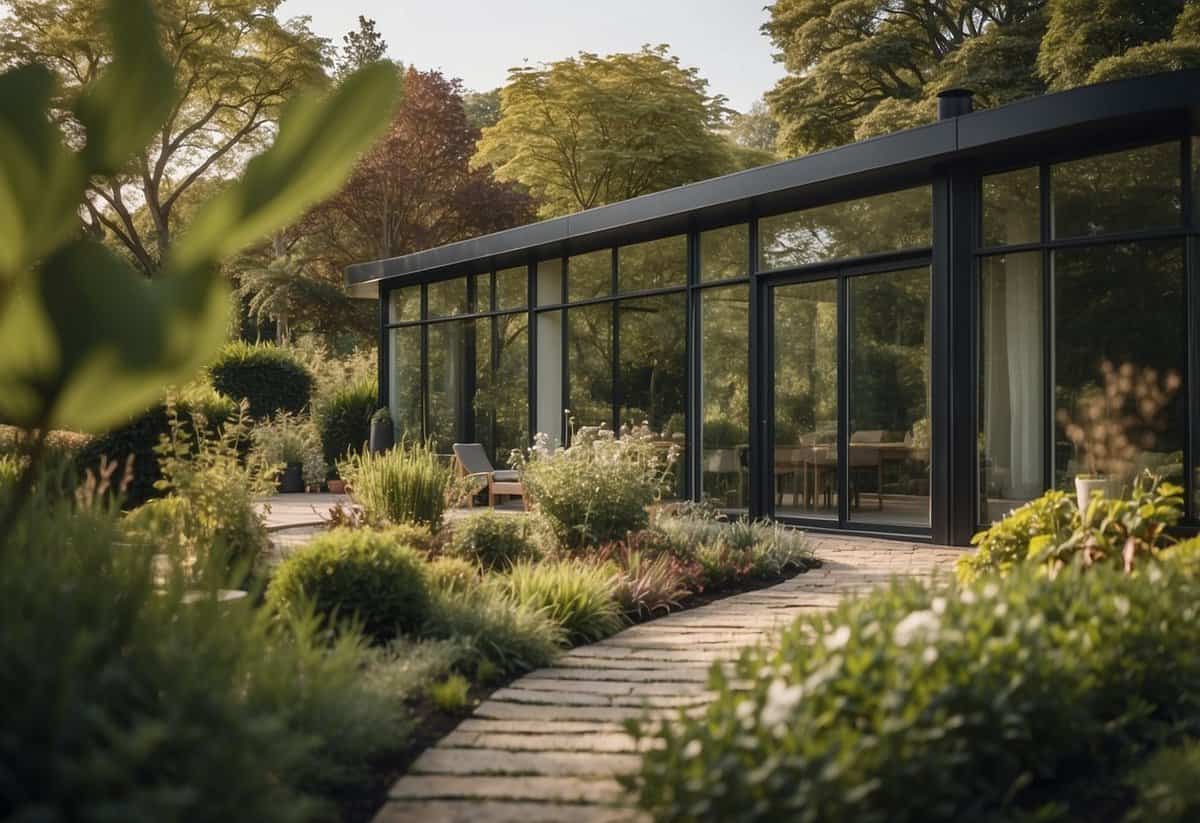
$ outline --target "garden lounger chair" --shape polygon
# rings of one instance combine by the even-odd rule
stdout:
[[[488,501],[489,507],[494,507],[496,495],[507,495],[520,497],[524,508],[528,508],[527,499],[517,471],[511,470],[495,470],[490,461],[482,445],[477,443],[453,443],[454,463],[460,476],[466,478],[481,478],[487,481]],[[472,498],[468,498],[470,506]]]

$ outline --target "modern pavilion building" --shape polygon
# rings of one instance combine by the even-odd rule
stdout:
[[[806,526],[963,544],[979,526],[1053,487],[1072,489],[1076,474],[1098,472],[1122,484],[1146,468],[1187,486],[1188,524],[1200,519],[1200,72],[1178,72],[1082,88],[974,113],[967,93],[944,93],[934,124],[417,253],[353,266],[347,274],[352,293],[381,300],[380,388],[400,431],[432,439],[442,452],[454,441],[481,442],[499,467],[537,431],[562,441],[566,408],[580,425],[648,422],[658,438],[685,447],[677,472],[677,495]]]

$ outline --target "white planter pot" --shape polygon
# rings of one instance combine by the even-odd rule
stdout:
[[[1112,479],[1105,477],[1090,477],[1076,476],[1075,481],[1077,496],[1077,502],[1081,513],[1085,512],[1090,501],[1093,492],[1099,492],[1106,497],[1112,496]]]

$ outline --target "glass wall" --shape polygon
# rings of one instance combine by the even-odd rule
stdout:
[[[613,307],[609,302],[570,308],[567,312],[568,322],[567,348],[568,352],[569,407],[576,426],[613,426],[614,389],[612,351],[612,329]]]
[[[605,296],[612,294],[612,249],[605,249],[571,257],[568,261],[568,296],[571,301],[576,301]]]
[[[622,247],[618,249],[618,289],[622,292],[656,289],[685,285],[687,276],[687,235],[677,235],[661,239]]]
[[[389,349],[391,368],[389,383],[389,405],[398,438],[422,438],[423,412],[421,356],[421,336],[422,330],[419,325],[390,329]]]
[[[1145,470],[1176,481],[1184,480],[1187,408],[1186,256],[1183,235],[1182,145],[1172,141],[983,177],[981,244],[987,250],[979,259],[979,521],[987,523],[1052,486],[1074,493],[1078,476],[1103,478],[1110,493],[1125,493],[1136,475]],[[1050,213],[1043,215],[1041,193],[1033,181],[1049,179]],[[1036,245],[1036,251],[1004,252],[1003,245]]]
[[[743,223],[699,233],[699,278],[701,282],[717,281],[748,276],[749,248],[749,225]]]
[[[746,509],[749,496],[749,285],[733,285],[707,289],[697,293],[700,304],[699,380],[701,395],[701,481],[700,498],[720,508]]]

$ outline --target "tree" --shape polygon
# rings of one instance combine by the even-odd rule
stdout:
[[[484,92],[469,92],[464,95],[464,106],[468,121],[473,128],[480,130],[495,125],[500,119],[500,88]]]
[[[335,71],[337,78],[341,78],[360,68],[386,59],[388,45],[376,28],[376,20],[358,15],[358,29],[349,32],[343,36],[343,45],[336,60]]]
[[[166,257],[179,225],[175,208],[195,185],[227,173],[269,142],[283,104],[299,87],[322,84],[325,42],[310,32],[306,18],[281,21],[275,15],[281,0],[159,0],[154,4],[161,27],[159,40],[174,71],[177,96],[154,140],[119,169],[92,178],[84,199],[84,224],[94,237],[111,235],[146,275],[154,275]],[[39,62],[54,71],[62,91],[56,101],[56,116],[73,135],[81,133],[69,107],[113,59],[108,43],[95,38],[104,5],[98,0],[1,0],[9,15],[0,39],[0,67]],[[153,231],[139,229],[135,214],[143,209]]]
[[[495,166],[497,179],[521,182],[540,202],[542,216],[563,214],[629,198],[730,171],[733,165],[726,142],[714,131],[728,113],[722,97],[707,94],[707,83],[694,68],[683,68],[664,45],[635,52],[602,57],[588,53],[542,66],[514,68],[501,92],[500,120],[484,131],[474,163]]]
[[[763,99],[754,102],[747,112],[734,114],[729,120],[729,136],[738,146],[774,154],[779,132],[779,123],[774,117]]]

